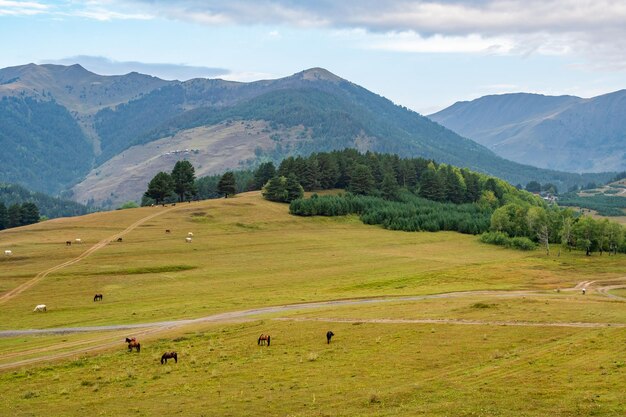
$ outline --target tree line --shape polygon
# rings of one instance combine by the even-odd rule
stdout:
[[[32,224],[39,222],[40,218],[39,208],[33,202],[26,202],[22,204],[12,204],[8,207],[2,202],[0,202],[0,230]]]

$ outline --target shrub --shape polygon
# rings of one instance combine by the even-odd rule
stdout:
[[[536,248],[536,244],[528,238],[526,237],[515,237],[510,239],[510,246],[517,249],[524,250],[533,250]]]

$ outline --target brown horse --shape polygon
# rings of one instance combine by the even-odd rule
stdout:
[[[331,340],[331,339],[334,335],[335,334],[331,331],[328,331],[326,334],[327,340],[327,344],[329,344]]]
[[[126,343],[128,343],[128,348],[130,353],[134,347],[138,353],[139,351],[140,353],[140,344],[141,343],[137,342],[136,338],[128,338],[128,336],[125,340]]]
[[[268,347],[270,344],[271,339],[270,335],[262,334],[261,334],[258,339],[258,345],[263,345],[267,344]]]
[[[161,360],[161,364],[166,364],[168,359],[172,359],[172,357],[175,361],[176,364],[177,362],[177,352],[173,352],[167,352],[162,355]]]
[[[94,302],[98,301],[102,301],[103,299],[103,295],[101,294],[95,294],[93,300]]]

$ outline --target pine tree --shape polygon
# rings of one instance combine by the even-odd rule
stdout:
[[[349,187],[349,190],[355,194],[361,194],[366,195],[370,194],[373,188],[375,183],[374,178],[369,167],[361,164],[357,164],[352,170]]]
[[[219,182],[217,186],[218,193],[225,196],[226,199],[230,195],[236,194],[236,180],[233,172],[228,172],[224,173]]]
[[[386,172],[383,177],[383,179],[380,187],[381,193],[384,198],[388,200],[394,200],[398,198],[399,187],[395,176],[390,172]]]
[[[4,203],[0,202],[0,230],[2,230],[8,227],[7,209]]]
[[[254,172],[253,189],[259,190],[272,178],[276,175],[276,168],[272,162],[267,162],[260,164],[256,171]]]
[[[304,190],[302,186],[298,182],[294,174],[291,174],[287,177],[285,185],[286,197],[286,202],[290,202],[296,199],[304,197]]]
[[[33,202],[27,202],[21,205],[20,212],[20,221],[21,225],[26,225],[33,224],[39,222],[40,216],[39,209]]]
[[[286,201],[287,197],[286,184],[287,179],[283,176],[280,177],[274,176],[263,188],[262,193],[263,197],[271,201],[277,201],[282,202]]]
[[[171,175],[174,185],[174,190],[178,196],[180,202],[197,194],[197,190],[195,184],[195,169],[189,161],[183,160],[176,163],[172,172]]]
[[[7,228],[9,228],[21,226],[21,206],[18,204],[12,204],[7,211]]]
[[[171,177],[168,173],[162,172],[158,172],[153,179],[149,182],[147,191],[144,194],[144,198],[146,197],[155,200],[156,204],[161,204],[165,199],[173,194],[174,190],[174,185],[173,181]],[[142,202],[148,202],[143,199]]]

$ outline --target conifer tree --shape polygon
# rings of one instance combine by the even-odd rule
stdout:
[[[147,191],[144,193],[144,197],[152,198],[157,204],[161,204],[165,199],[173,194],[174,190],[174,184],[172,179],[170,175],[164,172],[158,172],[153,179],[149,182]]]
[[[197,191],[195,184],[195,169],[188,160],[177,161],[171,174],[174,185],[174,191],[178,196],[179,202],[196,195]]]
[[[230,171],[223,174],[223,175],[218,183],[217,187],[218,193],[226,198],[230,195],[236,194],[236,180],[233,172]]]

